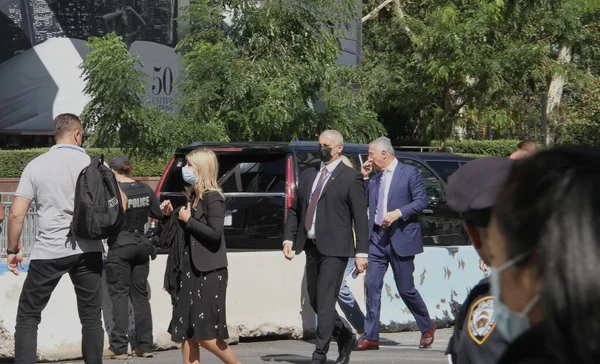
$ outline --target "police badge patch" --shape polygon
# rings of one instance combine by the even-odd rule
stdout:
[[[493,296],[486,296],[476,301],[471,307],[468,322],[468,332],[473,341],[480,345],[484,343],[493,331],[496,325],[494,311],[494,303]]]

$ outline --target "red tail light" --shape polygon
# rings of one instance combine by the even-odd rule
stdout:
[[[294,155],[288,155],[286,163],[286,186],[285,207],[286,205],[285,214],[285,218],[287,215],[288,209],[292,206],[295,196],[294,197],[295,192],[294,177]]]
[[[160,192],[165,182],[167,176],[174,163],[175,159],[173,158],[168,164],[155,190],[155,194],[158,198],[160,194]],[[155,219],[151,219],[151,223],[155,223],[159,220]]]
[[[164,184],[166,178],[175,160],[174,157],[168,164],[159,182],[155,191],[156,196],[159,197],[160,192]]]

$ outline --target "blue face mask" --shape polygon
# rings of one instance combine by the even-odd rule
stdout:
[[[507,341],[511,342],[531,327],[528,315],[531,310],[541,297],[537,294],[526,306],[523,312],[512,312],[501,300],[501,292],[500,273],[530,255],[532,253],[524,253],[514,258],[497,268],[492,269],[490,280],[491,288],[491,292],[494,298],[494,311],[496,327],[500,333]]]
[[[182,169],[182,176],[185,182],[189,183],[190,184],[194,184],[198,181],[198,177],[194,175],[194,167],[184,166]]]

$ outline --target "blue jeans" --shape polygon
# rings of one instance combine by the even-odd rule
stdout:
[[[365,317],[346,282],[346,279],[351,279],[350,275],[353,269],[355,261],[352,257],[348,261],[344,274],[344,278],[339,292],[337,301],[345,316],[349,323],[357,330],[364,330]],[[316,323],[317,322],[316,315],[315,316]]]

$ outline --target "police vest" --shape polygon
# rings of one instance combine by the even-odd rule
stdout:
[[[135,182],[130,182],[120,183],[121,188],[128,198],[127,207],[125,214],[125,221],[123,230],[133,232],[144,233],[144,227],[148,220],[151,208],[151,189],[146,185],[137,181]]]

